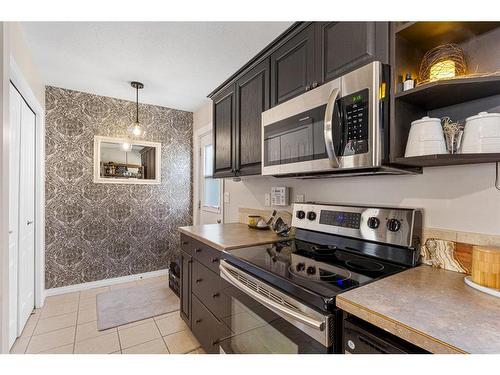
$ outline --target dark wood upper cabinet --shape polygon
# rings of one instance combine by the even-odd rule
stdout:
[[[235,163],[238,175],[252,175],[261,173],[261,116],[262,112],[268,109],[270,104],[269,77],[269,59],[266,59],[258,64],[236,81],[236,124],[235,128],[236,136],[236,158]]]
[[[231,85],[213,97],[213,139],[214,161],[214,177],[227,177],[232,175],[235,171],[234,159],[235,151],[234,144],[235,136],[234,132],[235,114],[235,86]]]
[[[315,79],[314,63],[315,57],[314,51],[315,47],[315,33],[314,24],[311,24],[292,37],[274,52],[271,55],[271,107],[282,103],[308,90],[312,85]]]
[[[319,22],[315,23],[316,31],[316,59],[318,76],[317,79],[320,83],[326,82],[376,60],[385,63],[389,62],[389,22]]]

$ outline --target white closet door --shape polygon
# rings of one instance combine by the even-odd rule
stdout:
[[[19,227],[19,177],[20,137],[21,107],[22,98],[11,83],[9,100],[10,102],[10,111],[9,174],[9,346],[12,346],[17,336],[18,327],[17,323],[18,285],[17,281],[18,275],[18,249]]]
[[[21,333],[34,307],[35,273],[35,252],[35,220],[35,146],[35,115],[23,100],[21,106],[21,127],[20,158],[19,209],[19,252],[18,285],[18,334]]]

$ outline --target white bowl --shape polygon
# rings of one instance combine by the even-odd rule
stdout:
[[[500,153],[500,113],[494,113],[481,112],[477,115],[466,118],[466,122],[462,143],[461,153]]]
[[[440,119],[436,118],[422,117],[424,118],[412,122],[405,152],[405,157],[435,154],[443,154],[447,153],[446,145]]]

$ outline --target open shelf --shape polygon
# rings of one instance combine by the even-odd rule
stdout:
[[[457,165],[470,164],[489,163],[500,162],[500,153],[476,153],[474,154],[438,154],[396,158],[395,163],[402,165],[420,167],[427,167],[444,166]]]
[[[439,44],[450,43],[460,43],[474,37],[490,31],[500,26],[500,22],[435,22],[429,21],[427,22],[409,22],[399,25],[395,30],[398,36],[402,37],[415,46],[422,49],[427,50]]]
[[[425,110],[430,110],[470,101],[500,94],[500,75],[494,76],[466,78],[458,78],[427,83],[410,90],[395,94],[395,98],[416,105]]]

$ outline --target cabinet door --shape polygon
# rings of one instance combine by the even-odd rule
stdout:
[[[262,112],[268,109],[270,100],[269,81],[269,59],[266,59],[253,68],[236,82],[236,127],[235,131],[236,135],[236,168],[239,175],[261,174],[261,116]]]
[[[316,46],[318,81],[322,83],[333,79],[371,62],[377,60],[387,64],[389,60],[389,27],[388,22],[320,22],[316,24]]]
[[[314,38],[314,24],[311,24],[303,30],[286,42],[271,55],[271,106],[275,106],[308,90],[313,83],[315,77],[314,66],[314,51],[315,47]]]
[[[181,281],[180,296],[180,314],[182,318],[186,323],[191,328],[191,319],[192,313],[191,302],[192,298],[191,294],[192,288],[191,282],[192,276],[192,257],[188,254],[181,250],[180,255],[180,264],[181,272],[180,277]]]
[[[235,170],[234,161],[235,150],[234,145],[235,138],[234,129],[234,124],[235,118],[234,113],[235,109],[234,96],[234,90],[235,86],[231,85],[213,97],[213,115],[214,157],[214,177],[225,177],[234,175]]]

